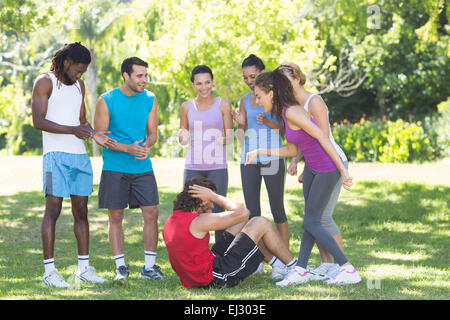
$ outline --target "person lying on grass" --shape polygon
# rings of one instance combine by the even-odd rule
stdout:
[[[184,287],[233,287],[256,271],[260,263],[264,260],[272,264],[276,259],[286,275],[296,264],[296,260],[287,246],[269,220],[261,216],[248,219],[250,213],[248,209],[237,202],[217,194],[215,185],[209,179],[198,177],[186,181],[182,192],[178,194],[174,202],[174,210],[172,215],[166,220],[163,231],[163,235],[171,265]],[[210,231],[225,230],[222,237],[209,249]],[[215,203],[227,211],[217,213],[211,213]]]

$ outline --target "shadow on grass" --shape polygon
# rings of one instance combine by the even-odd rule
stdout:
[[[425,186],[413,183],[389,184],[382,182],[360,182],[351,193],[342,192],[340,201],[335,209],[334,218],[341,230],[344,240],[344,251],[349,258],[360,270],[363,276],[363,283],[345,288],[330,287],[325,284],[317,283],[280,289],[274,286],[268,275],[253,277],[245,281],[237,288],[223,292],[214,293],[225,299],[282,299],[300,295],[311,295],[317,298],[391,299],[440,298],[447,295],[449,250],[450,244],[448,235],[449,225],[448,215],[450,188],[445,186]],[[47,289],[39,286],[43,270],[42,261],[41,225],[45,201],[41,191],[31,191],[0,197],[0,272],[5,280],[0,285],[0,296],[17,287],[15,295],[30,294],[47,298]],[[158,260],[170,277],[167,285],[152,284],[148,286],[130,283],[122,293],[122,285],[112,284],[98,290],[87,288],[86,298],[107,298],[139,299],[158,298],[174,299],[194,295],[197,291],[187,291],[179,286],[178,277],[171,271],[166,251],[160,233],[158,247]],[[97,208],[97,184],[92,195],[89,200],[91,260],[98,270],[114,270],[107,233],[107,210]],[[73,232],[73,219],[70,208],[70,200],[64,199],[63,212],[58,220],[56,230],[55,255],[60,266],[76,265],[76,242]],[[126,210],[124,222],[125,250],[136,275],[143,261],[142,227],[142,216],[139,210]],[[291,252],[297,254],[301,234],[304,204],[301,188],[286,190],[285,200],[291,231]],[[177,194],[173,188],[161,186],[159,190],[159,231],[172,211],[173,200]],[[379,268],[387,268],[393,271],[382,280],[382,290],[367,290],[364,274]],[[401,273],[418,267],[435,270],[437,274],[445,274],[437,280],[424,282],[415,275],[411,277]],[[243,200],[241,188],[230,187],[227,193]],[[198,291],[202,298],[208,297],[208,291]],[[58,298],[65,299],[64,293],[55,293]],[[66,298],[75,298],[72,294]],[[413,292],[405,292],[405,288]]]
[[[344,239],[344,251],[349,259],[359,268],[363,270],[373,265],[385,265],[400,266],[406,270],[419,266],[434,269],[448,270],[450,239],[447,234],[450,229],[449,216],[450,188],[445,186],[426,186],[414,183],[388,184],[381,182],[361,182],[351,195],[345,191],[341,192],[341,200],[337,205],[333,217],[340,229]],[[302,223],[304,207],[304,202],[301,189],[287,189],[286,196],[288,205],[291,210],[290,219],[291,239],[300,239],[303,228]]]

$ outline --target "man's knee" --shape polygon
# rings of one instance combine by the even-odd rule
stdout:
[[[109,210],[108,215],[109,223],[113,225],[121,225],[123,220],[124,215],[124,211],[122,210]]]
[[[76,220],[87,220],[88,214],[88,212],[87,203],[81,202],[77,203],[74,203],[72,209],[73,214]]]
[[[48,219],[53,221],[57,220],[61,212],[62,208],[62,203],[63,202],[58,199],[54,198],[48,198],[47,196],[46,203],[45,211],[44,215],[44,219]]]
[[[153,221],[158,219],[158,212],[159,214],[158,207],[156,206],[149,206],[147,207],[142,207],[142,212],[144,220],[145,221]]]
[[[257,216],[250,219],[248,224],[247,225],[252,228],[263,229],[271,226],[271,222],[266,218],[261,216]]]

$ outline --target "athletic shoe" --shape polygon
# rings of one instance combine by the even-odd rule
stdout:
[[[271,278],[275,280],[283,280],[288,274],[289,270],[287,266],[281,266],[283,267],[277,266],[273,266],[272,269],[272,273]]]
[[[252,275],[263,274],[264,274],[264,267],[262,263],[260,263],[257,269]]]
[[[306,283],[310,281],[312,277],[312,274],[310,273],[305,269],[298,266],[294,267],[296,268],[291,269],[286,277],[281,281],[276,283],[277,286],[281,286],[282,287],[295,284],[302,284]]]
[[[330,270],[334,265],[335,264],[326,263],[322,263],[319,267],[314,269],[309,270],[307,270],[313,274],[311,280],[317,281],[321,281],[326,280],[330,278],[329,274],[328,274]]]
[[[162,280],[166,279],[167,277],[162,273],[160,268],[159,266],[155,264],[152,268],[147,269],[146,270],[144,265],[140,273],[140,277],[143,279]]]
[[[330,279],[334,278],[339,272],[340,267],[339,264],[333,264],[333,265],[329,267],[327,274]]]
[[[87,266],[83,271],[79,269],[78,268],[74,276],[78,279],[84,282],[97,283],[103,283],[107,281],[106,279],[102,277],[97,275],[94,267],[90,266]]]
[[[341,285],[351,284],[355,284],[361,282],[362,280],[358,272],[358,270],[351,265],[347,265],[345,266],[344,266],[339,269],[339,273],[333,278],[327,281],[328,284]]]
[[[52,271],[48,275],[44,275],[42,283],[50,287],[65,288],[69,288],[70,286],[63,278],[56,269]]]
[[[121,265],[116,269],[115,274],[114,280],[128,280],[129,273],[129,269],[128,266],[124,265]]]

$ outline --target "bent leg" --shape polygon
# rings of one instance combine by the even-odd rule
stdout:
[[[280,259],[283,263],[287,264],[293,260],[293,256],[286,244],[281,238],[281,237],[277,231],[269,220],[263,217],[255,217],[250,220],[244,227],[241,231],[246,234],[257,244],[261,241],[264,245],[261,251],[265,256],[265,260],[268,261],[272,258],[273,254]],[[266,256],[269,252],[271,256]],[[266,248],[268,250],[263,250]]]

